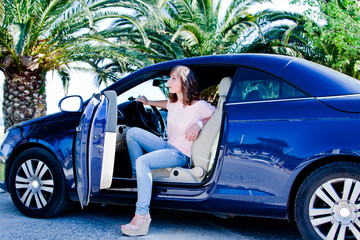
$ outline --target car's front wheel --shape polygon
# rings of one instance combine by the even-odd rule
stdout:
[[[24,214],[30,217],[41,218],[48,218],[53,217],[63,212],[69,205],[69,201],[67,194],[65,180],[61,167],[55,157],[46,150],[39,148],[33,148],[26,150],[16,157],[10,170],[9,177],[9,188],[12,200],[17,208]]]
[[[323,166],[315,171],[304,181],[297,194],[295,205],[295,217],[300,231],[305,239],[332,239],[336,240],[353,239],[360,239],[360,203],[359,199],[360,193],[360,165],[356,163],[346,162],[337,162]]]

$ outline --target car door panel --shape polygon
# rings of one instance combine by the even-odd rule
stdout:
[[[100,102],[100,95],[96,93],[91,99],[87,105],[80,120],[79,124],[76,128],[76,133],[77,131],[75,142],[75,160],[76,178],[77,190],[81,206],[87,205],[89,198],[88,191],[89,193],[89,187],[88,164],[88,140],[92,118],[95,110]]]
[[[100,189],[109,188],[111,185],[115,156],[116,136],[116,93],[113,91],[108,91],[101,94],[95,95],[89,102],[82,116],[78,127],[77,128],[77,134],[75,144],[75,162],[77,182],[77,189],[81,206],[86,206],[90,200],[90,196],[99,193]]]
[[[116,93],[113,91],[104,92],[103,98],[94,116],[93,121],[92,128],[89,139],[90,143],[89,148],[89,160],[91,166],[90,170],[91,182],[91,194],[99,193],[100,189],[110,188],[112,180],[114,165],[116,145],[116,116],[117,112],[116,107]]]
[[[296,111],[302,108],[301,105],[313,105],[306,100],[305,101],[289,102],[275,102],[251,104],[233,104],[227,105],[228,119],[228,137],[226,145],[225,156],[221,175],[218,183],[224,186],[222,193],[238,190],[238,200],[244,201],[244,205],[247,201],[272,204],[278,205],[286,203],[282,198],[287,180],[293,170],[305,157],[313,154],[310,149],[299,149],[299,141],[306,139],[308,121],[317,121],[317,119],[310,120],[296,117]],[[284,113],[283,109],[289,109],[288,116],[282,116],[275,113]],[[260,176],[258,172],[263,172]],[[320,104],[315,102],[316,105]]]
[[[248,207],[249,202],[265,204],[262,207],[276,208],[281,207],[286,209],[286,204],[289,193],[289,186],[292,172],[310,158],[318,155],[327,150],[330,145],[335,149],[347,144],[345,138],[342,142],[335,138],[331,138],[327,133],[333,132],[335,136],[341,136],[344,129],[337,127],[338,119],[333,119],[334,110],[313,99],[299,99],[295,101],[267,101],[255,103],[227,104],[228,130],[228,135],[223,163],[216,193],[228,194],[233,198],[232,193],[236,192],[236,199]],[[344,112],[344,121],[348,121],[346,114]]]

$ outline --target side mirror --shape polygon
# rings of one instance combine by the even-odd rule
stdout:
[[[83,99],[81,96],[75,95],[73,96],[69,96],[65,97],[59,101],[59,109],[64,112],[80,112],[83,108]]]

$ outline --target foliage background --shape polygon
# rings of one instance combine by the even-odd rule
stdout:
[[[227,50],[225,53],[252,52],[262,52],[292,55],[302,57],[312,61],[317,62],[353,76],[359,79],[359,61],[357,60],[360,52],[360,41],[358,33],[360,29],[359,24],[359,0],[320,0],[319,4],[312,0],[293,0],[293,3],[302,4],[302,9],[298,5],[291,8],[297,11],[290,11],[289,5],[287,0],[275,0],[273,5],[263,0],[253,0],[260,3],[248,11],[254,15],[249,17],[248,20],[249,25],[254,26],[248,33],[242,33],[246,38],[246,34],[254,36],[254,40],[253,44],[246,45],[246,42],[242,42],[237,46]],[[88,73],[84,74],[76,70],[71,70],[70,75],[72,79],[69,85],[68,94],[80,94],[85,99],[89,98],[96,91],[103,88],[104,84],[93,84],[94,79],[94,75]],[[46,77],[47,81],[47,90],[48,114],[57,111],[57,103],[64,95],[64,91],[58,75],[53,73],[48,73]],[[206,54],[213,52],[211,48],[217,45],[216,32],[215,35],[210,35],[216,40],[207,45],[193,44],[196,47]],[[271,21],[275,21],[278,19],[289,20],[292,24],[280,24],[268,31]],[[182,34],[174,24],[172,31],[178,37],[171,39],[173,43],[182,37],[186,37],[186,34]],[[268,8],[276,10],[288,10],[279,14],[273,14]],[[181,29],[192,28],[196,30],[197,26],[189,24]],[[314,6],[322,11],[309,10],[307,6]],[[184,57],[192,56],[190,46],[187,53],[186,51]],[[139,42],[143,41],[146,43],[146,36],[141,35]],[[206,36],[199,31],[200,40]],[[172,53],[176,54],[179,49],[174,48]],[[167,22],[170,30],[173,23]],[[161,53],[161,48],[158,48],[158,53]],[[0,72],[0,81],[3,78]],[[200,53],[194,51],[196,56]],[[222,53],[217,48],[216,52]],[[305,14],[298,14],[301,12],[305,12]],[[261,26],[262,31],[258,31]],[[254,14],[259,11],[258,15]]]
[[[67,94],[70,95],[81,95],[84,99],[88,99],[93,93],[98,91],[104,88],[105,84],[98,86],[94,82],[94,74],[90,73],[85,73],[74,69],[70,71],[71,82],[70,82]],[[47,113],[50,114],[58,111],[58,102],[65,94],[61,80],[57,74],[51,72],[46,75],[47,83],[46,89],[47,95]],[[255,8],[259,10],[266,9],[270,7],[276,10],[281,10],[288,9],[294,11],[301,11],[306,8],[300,9],[297,7],[290,6],[288,0],[274,0],[273,3],[267,2],[269,3],[258,4]],[[0,72],[0,89],[4,89],[2,88],[4,77],[1,71]],[[0,111],[0,127],[2,124],[2,111]],[[2,94],[0,94],[0,104],[2,101]],[[78,80],[81,79],[81,81]]]

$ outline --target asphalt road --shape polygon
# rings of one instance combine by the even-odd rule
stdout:
[[[269,240],[302,239],[296,225],[283,220],[264,219],[245,217],[239,217],[228,219],[222,219],[211,215],[188,212],[157,210],[155,209],[151,210],[153,220],[149,231],[149,235],[136,238],[126,237],[121,234],[121,224],[126,224],[131,220],[134,211],[134,207],[92,205],[82,210],[76,203],[71,209],[59,217],[52,219],[37,219],[29,218],[21,214],[12,203],[9,193],[3,192],[0,188],[0,239],[4,240],[11,239],[23,240],[60,239],[72,240],[113,239],[142,239],[146,240],[150,239],[163,240],[192,240],[219,239],[223,240],[230,239]]]

